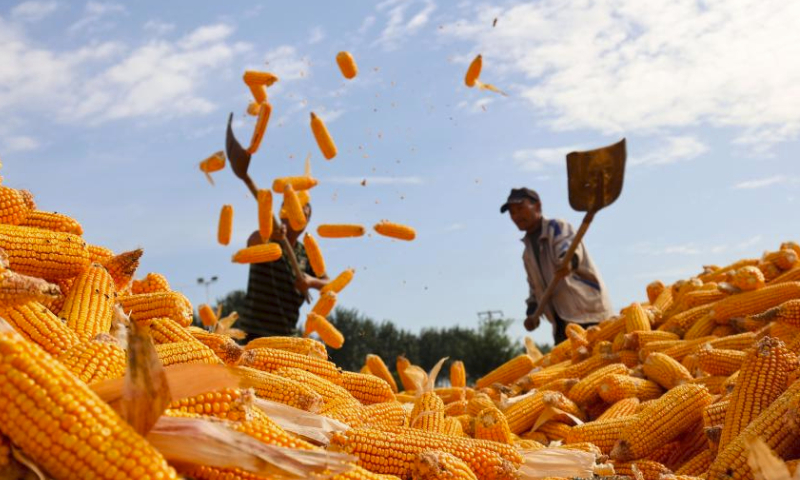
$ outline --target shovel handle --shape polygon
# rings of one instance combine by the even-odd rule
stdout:
[[[282,236],[280,242],[283,252],[288,258],[296,278],[300,278],[304,274],[300,269],[294,250],[286,237]],[[258,189],[252,179],[249,175],[243,179],[248,188],[256,200],[258,199]],[[311,302],[311,298],[309,292],[305,290],[304,294],[306,302],[310,304]],[[280,223],[273,213],[273,225],[279,225]]]
[[[563,259],[559,269],[555,273],[554,277],[548,285],[542,297],[538,303],[537,309],[531,317],[537,319],[542,315],[556,288],[560,282],[569,272],[569,267],[576,250],[588,229],[594,217],[596,211],[589,211],[586,214]],[[535,328],[530,328],[526,319],[525,326],[526,330],[531,331]]]

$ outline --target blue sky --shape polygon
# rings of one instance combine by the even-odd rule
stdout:
[[[250,96],[240,77],[246,68],[270,70],[281,78],[269,91],[273,111],[267,134],[250,167],[257,184],[267,187],[275,177],[302,173],[307,153],[320,184],[312,192],[314,229],[319,223],[356,222],[370,226],[383,218],[415,226],[418,239],[408,244],[372,235],[359,239],[320,241],[330,272],[356,267],[354,283],[340,296],[340,304],[413,330],[428,326],[477,325],[477,311],[498,310],[522,321],[527,293],[518,230],[498,210],[511,188],[525,185],[540,191],[546,215],[579,223],[581,216],[568,206],[564,157],[570,150],[594,148],[627,137],[630,157],[621,199],[598,215],[585,241],[610,290],[615,309],[644,298],[644,286],[653,279],[671,281],[692,275],[703,266],[757,255],[797,236],[800,115],[800,5],[795,2],[730,0],[724,2],[604,0],[585,2],[436,2],[432,0],[324,2],[75,2],[42,0],[0,6],[0,150],[5,184],[34,191],[41,209],[70,213],[84,224],[86,240],[118,250],[145,248],[140,272],[159,271],[198,305],[206,296],[196,277],[218,275],[212,297],[246,286],[247,267],[229,263],[230,256],[256,226],[256,207],[243,184],[227,170],[215,174],[216,186],[210,186],[197,168],[198,161],[222,148],[227,113],[235,112],[237,134],[246,143],[254,120],[243,115]],[[340,150],[334,161],[323,160],[307,125],[311,109],[325,120]],[[483,80],[506,90],[508,97],[464,87],[462,76],[477,53],[484,54]],[[235,205],[234,240],[228,248],[216,245],[216,222],[221,204]],[[339,50],[351,51],[359,65],[360,75],[349,83],[340,76],[333,59]],[[552,339],[546,325],[533,334],[539,342]]]

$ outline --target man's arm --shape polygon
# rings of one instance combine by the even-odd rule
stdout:
[[[529,286],[529,296],[526,301],[527,306],[526,311],[525,327],[531,330],[538,328],[541,320],[537,317],[532,317],[538,307],[538,301],[535,294],[534,284],[530,274],[528,273],[526,268],[527,279]]]

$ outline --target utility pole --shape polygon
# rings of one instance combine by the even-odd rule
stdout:
[[[198,285],[201,285],[205,287],[206,295],[206,304],[210,305],[210,285],[214,283],[218,280],[218,276],[213,276],[207,280],[203,277],[198,277],[197,280]]]
[[[486,320],[491,321],[495,318],[504,318],[503,310],[488,310],[481,312],[477,312],[478,318],[482,321]]]

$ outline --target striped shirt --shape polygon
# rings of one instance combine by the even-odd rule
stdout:
[[[263,336],[294,335],[299,315],[299,311],[306,297],[294,287],[296,277],[289,261],[285,254],[277,261],[250,265],[248,285],[243,313],[237,325],[247,333],[248,340]],[[294,247],[297,260],[301,270],[313,276],[304,246],[298,241]]]

